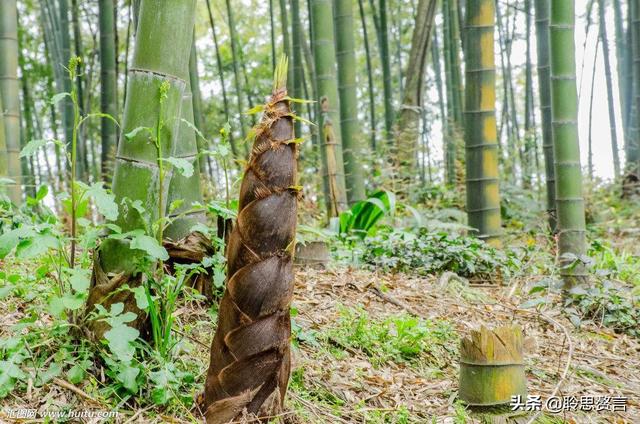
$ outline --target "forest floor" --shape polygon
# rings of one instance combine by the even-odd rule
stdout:
[[[627,398],[626,411],[568,412],[538,416],[535,422],[639,422],[640,364],[640,341],[602,328],[588,326],[578,330],[555,308],[547,308],[543,314],[517,308],[521,300],[514,293],[514,287],[468,285],[447,273],[439,277],[418,278],[401,274],[389,274],[336,267],[325,270],[308,268],[298,269],[294,304],[294,333],[293,368],[284,422],[303,423],[458,423],[473,422],[472,416],[457,402],[458,350],[459,338],[478,325],[521,324],[525,334],[526,366],[529,394],[541,395],[543,401],[550,396],[623,396]],[[198,422],[199,411],[180,408],[170,411],[151,406],[131,408],[101,397],[99,378],[76,387],[60,377],[41,387],[30,386],[24,393],[12,393],[4,399],[0,422],[46,422],[42,420],[11,420],[6,411],[22,408],[38,408],[65,405],[77,410],[119,410],[118,417],[110,421],[119,423]],[[190,354],[201,365],[195,382],[202,384],[208,361],[208,349],[214,330],[212,312],[192,302],[181,306],[176,313],[186,338],[193,342]],[[21,306],[4,302],[0,306],[0,334],[20,317]],[[533,415],[515,415],[516,422],[528,422]],[[104,422],[87,419],[82,422]]]

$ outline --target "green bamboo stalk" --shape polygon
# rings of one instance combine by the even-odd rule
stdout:
[[[316,74],[318,103],[320,109],[321,149],[323,164],[323,175],[328,192],[325,200],[329,217],[337,216],[347,205],[341,137],[341,125],[340,120],[338,86],[335,64],[336,58],[335,51],[332,0],[310,0],[313,35],[313,49]]]
[[[289,23],[287,7],[287,0],[279,0],[280,12],[280,19],[282,35],[284,53],[288,59],[293,57],[292,53],[291,40],[289,30]],[[294,84],[293,67],[289,65],[288,70],[288,80],[292,87]]]
[[[506,152],[505,169],[505,174],[514,185],[516,181],[516,176],[518,153],[518,148],[517,143],[519,136],[519,131],[517,123],[517,117],[512,116],[512,103],[514,103],[512,93],[513,85],[509,82],[512,78],[510,63],[510,50],[507,45],[508,33],[508,27],[505,32],[501,10],[497,2],[496,7],[497,27],[499,40],[502,78],[503,98],[503,108],[501,116],[500,136],[499,140],[501,139],[505,126],[507,135],[507,148],[503,150]],[[508,23],[508,14],[507,16],[507,25]]]
[[[32,111],[33,103],[30,95],[29,76],[26,71],[25,66],[25,57],[21,50],[19,54],[20,84],[22,95],[22,102],[21,121],[22,125],[20,133],[21,135],[21,148],[24,148],[28,142],[35,139],[33,124],[33,115]],[[26,196],[35,197],[38,180],[36,175],[39,170],[35,167],[33,156],[27,158],[23,157],[21,161],[21,166],[22,182],[24,186],[24,191]],[[23,33],[19,33],[19,45],[23,45]]]
[[[615,35],[615,44],[617,64],[617,69],[618,87],[622,120],[623,135],[623,139],[627,139],[628,123],[628,110],[630,105],[627,98],[628,91],[631,91],[631,87],[627,87],[627,79],[626,75],[628,68],[627,63],[629,56],[627,41],[627,36],[624,28],[623,19],[623,14],[621,4],[621,0],[613,0]]]
[[[637,182],[640,178],[640,130],[638,127],[640,123],[639,114],[640,116],[640,0],[630,0],[631,10],[631,25],[630,30],[632,34],[633,74],[633,93],[634,97],[633,102],[634,111],[632,114],[632,127],[629,133],[630,137],[626,147],[627,165],[627,174],[626,178],[627,182]]]
[[[123,120],[122,137],[119,143],[112,186],[120,212],[116,222],[123,232],[144,229],[148,236],[161,236],[163,231],[149,228],[150,224],[162,219],[167,208],[167,200],[171,177],[171,169],[167,169],[162,159],[176,154],[175,141],[180,122],[181,107],[188,78],[188,62],[193,40],[196,0],[142,0],[133,60],[129,70],[129,81]],[[139,265],[143,251],[131,249],[125,240],[104,239],[94,257],[94,283],[90,290],[87,310],[91,311],[96,303],[108,307],[111,303],[120,302],[125,303],[125,310],[137,311],[135,300],[132,293],[125,291],[116,296],[110,296],[126,282],[131,288],[140,284]],[[103,323],[95,323],[92,330],[99,339],[108,327]],[[140,314],[132,325],[138,327],[144,323],[144,317]],[[146,131],[133,131],[140,128],[154,128],[152,136]],[[145,209],[143,214],[132,204],[138,203]],[[117,280],[111,281],[109,275],[120,275]]]
[[[194,210],[194,203],[202,203],[198,154],[199,150],[194,129],[194,103],[191,88],[190,79],[186,79],[187,84],[182,97],[181,116],[177,131],[173,157],[186,160],[194,167],[192,176],[186,176],[174,171],[169,187],[167,201],[167,216],[173,219],[165,231],[165,237],[172,241],[180,241],[187,237],[196,223],[205,223],[206,219],[203,210]],[[174,202],[181,202],[181,206],[173,210],[169,209]]]
[[[465,124],[467,208],[469,226],[477,230],[480,238],[492,244],[500,244],[501,224],[498,164],[498,150],[495,105],[495,81],[496,75],[494,59],[494,42],[495,4],[494,0],[471,0],[467,2],[466,19],[466,91]]]
[[[592,70],[592,74],[590,90],[589,112],[588,135],[588,162],[587,167],[589,179],[590,182],[593,182],[594,178],[593,153],[593,131],[592,133],[593,125],[593,114],[595,79],[596,81],[596,67],[599,51],[600,41],[599,37],[596,42],[596,46],[594,56],[594,60]]]
[[[525,0],[524,5],[524,10],[526,26],[526,42],[525,65],[525,97],[524,101],[525,105],[524,134],[524,154],[525,160],[523,164],[523,186],[526,188],[531,188],[533,177],[536,156],[535,135],[535,128],[533,124],[533,82],[531,52],[531,0]]]
[[[69,13],[69,7],[68,0],[58,0],[58,7],[57,26],[59,45],[59,55],[56,65],[61,71],[62,91],[70,93],[73,82],[70,79],[68,73],[65,69],[68,65],[71,55],[71,47]],[[63,114],[63,124],[65,136],[65,140],[70,150],[74,129],[74,116],[73,105],[69,95],[60,101]],[[78,175],[83,175],[81,162],[78,167]]]
[[[21,169],[20,152],[20,114],[19,83],[17,74],[19,50],[18,41],[18,24],[16,0],[2,0],[0,4],[0,95],[3,107],[0,112],[4,117],[4,133],[7,156],[7,176],[15,182],[9,189],[9,197],[14,204],[18,205],[22,203]]]
[[[406,81],[402,104],[403,106],[398,115],[398,129],[396,137],[396,145],[395,160],[400,177],[405,181],[410,181],[415,172],[416,160],[420,137],[420,121],[424,104],[424,80],[431,36],[437,1],[429,0],[419,0],[417,9],[408,65],[405,73]]]
[[[551,0],[549,32],[550,39],[551,90],[553,135],[556,181],[556,202],[558,214],[558,252],[561,274],[567,289],[577,284],[582,284],[586,278],[586,270],[580,263],[574,264],[576,258],[586,254],[584,201],[582,191],[582,179],[578,133],[578,100],[576,84],[576,75],[574,29],[575,25],[574,0]]]
[[[0,113],[0,178],[8,178],[8,155],[6,141],[6,136],[4,118],[4,113]],[[6,195],[6,189],[4,185],[0,183],[0,195]],[[2,97],[0,94],[0,111],[4,111],[2,101]]]
[[[304,89],[304,70],[303,63],[302,40],[303,36],[300,12],[299,0],[291,0],[292,30],[292,56],[293,62],[291,65],[293,77],[293,81],[288,84],[293,88],[291,92],[294,98],[305,98]],[[302,134],[302,122],[297,119],[294,125],[295,132],[299,138]],[[301,116],[301,106],[297,103],[293,108],[295,113]]]
[[[227,93],[226,84],[223,66],[217,35],[216,29],[211,6],[210,0],[206,0],[208,15],[214,43],[216,58],[216,64],[222,93],[226,122],[230,122],[231,116],[229,101]],[[229,140],[234,157],[239,157],[238,149],[233,134],[229,134]]]
[[[461,131],[464,125],[463,99],[464,97],[464,83],[462,79],[462,69],[460,56],[461,52],[461,42],[459,22],[459,18],[460,12],[458,6],[458,0],[448,0],[449,10],[449,14],[451,45],[450,49],[451,59],[453,89],[454,113],[454,117],[457,129],[456,131]]]
[[[451,159],[446,145],[448,134],[448,125],[445,104],[445,100],[443,87],[442,74],[441,56],[438,37],[438,31],[436,30],[433,35],[433,41],[431,47],[431,53],[434,70],[436,87],[438,95],[438,103],[440,119],[442,127],[442,136],[445,143],[444,149],[445,155],[445,180],[447,184],[452,184],[452,181],[455,181],[455,160],[450,164]],[[430,163],[429,164],[429,181],[432,182]]]
[[[341,135],[343,150],[344,164],[348,203],[351,205],[365,198],[364,178],[361,160],[363,156],[361,144],[362,136],[358,120],[358,105],[356,79],[356,65],[353,19],[353,9],[352,2],[339,0],[333,0],[336,41],[336,53],[338,69],[338,77],[340,104]]]
[[[376,117],[375,94],[374,88],[371,52],[365,12],[364,9],[363,0],[358,0],[360,18],[362,27],[367,69],[367,74],[370,117],[370,146],[372,151],[376,152]]]
[[[442,0],[443,30],[443,48],[445,75],[446,107],[447,112],[443,120],[444,129],[446,173],[446,182],[450,187],[456,184],[456,140],[457,136],[456,131],[456,112],[455,114],[456,105],[453,72],[452,56],[451,51],[453,42],[450,22],[449,3],[452,0]]]
[[[101,79],[101,112],[117,118],[118,114],[117,97],[116,60],[116,49],[114,31],[114,5],[113,0],[99,0],[99,9],[100,47]],[[101,173],[104,180],[110,179],[110,173],[115,154],[117,142],[117,128],[114,122],[107,118],[102,118],[101,123]]]
[[[275,71],[276,63],[276,43],[275,28],[274,9],[274,5],[273,0],[269,0],[270,29],[271,52],[272,70]]]
[[[603,48],[605,75],[607,90],[608,107],[610,130],[615,179],[621,175],[621,171],[619,153],[617,134],[615,110],[612,75],[611,71],[609,43],[606,30],[606,20],[604,0],[599,0],[599,20],[600,38]]]
[[[198,58],[195,40],[195,31],[194,34],[194,41],[192,44],[189,62],[189,70],[190,96],[192,101],[191,110],[191,116],[188,111],[185,116],[185,109],[183,104],[183,119],[189,120],[201,132],[204,130],[203,125],[202,98],[200,87],[200,81],[198,69]],[[200,173],[199,177],[206,175],[206,165],[210,163],[210,157],[206,156],[207,159],[202,158],[198,160]],[[206,141],[198,136],[196,140],[199,153],[207,150]]]
[[[543,150],[545,163],[546,189],[546,204],[549,226],[552,232],[556,231],[557,224],[556,219],[555,184],[555,175],[553,145],[551,103],[550,59],[549,30],[549,17],[550,7],[549,0],[535,0],[536,26],[537,54],[538,61],[537,65],[538,75],[540,109],[542,121]]]
[[[390,13],[391,27],[390,33],[391,33],[395,46],[394,53],[394,60],[397,70],[394,74],[394,75],[398,89],[398,96],[401,100],[404,96],[403,64],[402,57],[402,47],[401,34],[403,33],[402,22],[399,17],[401,5],[400,2],[397,2],[394,11]]]
[[[230,0],[225,0],[227,16],[230,33],[230,38],[233,66],[234,78],[234,82],[236,94],[236,99],[237,111],[239,119],[239,123],[242,140],[246,138],[245,118],[244,120],[245,113],[242,96],[243,96],[242,85],[240,73],[240,70],[237,33],[235,23],[233,11]]]
[[[71,25],[73,30],[74,52],[74,56],[83,58],[83,50],[82,37],[80,27],[80,22],[78,0],[71,0]],[[83,126],[78,133],[78,153],[80,166],[79,167],[79,179],[88,181],[89,169],[88,155],[85,137],[84,137],[86,127]],[[82,62],[78,62],[78,75],[75,82],[78,95],[78,103],[81,117],[86,114],[86,110],[84,88],[84,81],[86,77],[85,64]]]
[[[379,20],[378,37],[380,52],[380,59],[382,64],[384,96],[385,114],[385,127],[387,140],[390,146],[392,142],[394,119],[393,99],[392,78],[389,49],[387,17],[388,13],[386,0],[379,0]]]

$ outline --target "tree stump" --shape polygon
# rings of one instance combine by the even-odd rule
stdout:
[[[460,367],[459,398],[469,405],[478,406],[488,406],[506,404],[510,402],[512,396],[519,395],[526,399],[526,380],[523,356],[523,341],[522,328],[518,325],[499,327],[491,330],[483,326],[478,330],[471,331],[470,337],[462,339],[460,350]]]

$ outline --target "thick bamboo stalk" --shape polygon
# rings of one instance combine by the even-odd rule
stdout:
[[[549,26],[549,19],[550,5],[549,0],[535,0],[536,26],[537,54],[537,62],[539,90],[539,98],[542,123],[543,150],[545,163],[546,197],[547,197],[546,204],[549,225],[552,232],[556,231],[557,224],[555,194],[555,175],[553,145],[551,101]]]
[[[193,173],[190,177],[177,172],[173,172],[168,192],[167,207],[169,208],[174,201],[182,202],[181,206],[172,211],[167,208],[167,216],[174,219],[165,231],[165,237],[174,242],[182,240],[191,233],[191,229],[196,223],[205,222],[206,218],[202,210],[193,210],[194,203],[202,203],[200,176],[200,170],[198,156],[198,147],[196,139],[196,134],[193,128],[194,113],[192,93],[189,79],[186,79],[187,84],[182,97],[181,118],[178,125],[173,153],[173,157],[187,160],[193,167]]]
[[[2,0],[0,4],[0,95],[3,107],[0,111],[4,118],[4,133],[7,156],[7,176],[15,182],[9,188],[9,196],[12,202],[19,206],[22,202],[21,170],[20,151],[20,112],[19,83],[17,74],[19,50],[18,41],[18,24],[16,0]]]
[[[550,47],[552,114],[553,135],[556,181],[556,202],[558,214],[558,252],[560,267],[560,273],[567,289],[584,282],[586,278],[586,270],[580,263],[574,264],[575,260],[586,253],[584,200],[582,190],[582,178],[578,132],[578,98],[576,84],[575,46],[574,35],[575,19],[574,0],[551,0],[549,32],[550,36]]]
[[[117,222],[124,232],[145,228],[148,236],[157,236],[149,227],[164,215],[171,177],[171,169],[161,169],[162,159],[173,155],[176,135],[179,127],[182,101],[188,77],[187,66],[193,39],[193,28],[195,16],[195,0],[142,0],[132,65],[129,69],[129,81],[123,120],[122,137],[118,146],[112,187],[118,204],[122,205]],[[101,304],[108,308],[112,303],[123,302],[126,310],[138,312],[133,294],[127,290],[112,294],[125,283],[132,287],[140,284],[138,263],[143,255],[143,251],[130,249],[127,241],[105,239],[95,254],[93,275],[88,302],[88,311],[92,311],[94,304]],[[158,143],[161,148],[159,152],[149,133],[145,131],[139,131],[130,138],[124,136],[141,127],[160,129]],[[103,323],[95,323],[92,329],[98,339],[108,327]],[[144,322],[145,317],[140,312],[133,326],[140,327]],[[138,201],[144,209],[144,214],[131,205]]]
[[[490,330],[483,326],[478,330],[472,330],[469,337],[462,339],[460,347],[460,388],[459,393],[460,399],[470,405],[483,406],[489,406],[510,403],[512,396],[518,395],[526,397],[526,379],[523,352],[523,339],[522,328],[517,325],[500,327]]]
[[[358,119],[358,105],[356,81],[356,63],[353,18],[353,6],[351,1],[333,0],[336,40],[336,53],[338,69],[338,78],[340,102],[341,140],[342,140],[347,198],[350,205],[365,199],[364,177],[362,166],[363,151],[361,146],[362,136]]]
[[[101,112],[109,115],[117,119],[118,115],[117,98],[116,57],[116,48],[114,30],[114,5],[113,0],[99,0],[100,51],[101,75]],[[102,118],[101,123],[101,172],[103,180],[111,180],[110,173],[114,159],[117,142],[117,128],[114,122],[110,119],[106,118]]]
[[[466,71],[465,141],[466,155],[467,210],[469,226],[477,230],[479,237],[493,244],[498,244],[501,233],[501,224],[498,161],[498,150],[495,105],[496,98],[495,93],[494,34],[495,8],[494,0],[470,0],[467,4],[465,37],[467,44],[465,49],[467,62]]]
[[[317,85],[318,104],[320,108],[321,150],[323,162],[325,185],[329,188],[328,195],[325,200],[329,216],[335,216],[347,207],[345,184],[344,167],[341,140],[341,132],[338,87],[335,65],[335,52],[332,5],[332,0],[311,0],[312,13],[311,18],[313,30],[313,48]]]

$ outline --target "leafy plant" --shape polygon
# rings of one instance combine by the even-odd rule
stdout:
[[[396,198],[394,193],[387,191],[378,191],[367,199],[356,203],[348,210],[340,214],[339,219],[339,229],[338,233],[341,235],[356,234],[359,238],[363,238],[368,235],[377,223],[386,216],[393,216],[396,210]]]
[[[404,272],[421,275],[425,275],[450,271],[467,278],[490,279],[508,276],[512,268],[518,268],[519,262],[514,255],[505,253],[489,246],[479,239],[465,236],[454,235],[442,232],[432,233],[425,228],[420,228],[416,233],[398,230],[393,230],[382,232],[376,236],[365,239],[363,258],[364,262],[375,267],[394,272]]]

